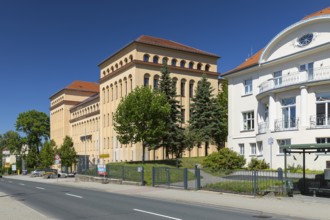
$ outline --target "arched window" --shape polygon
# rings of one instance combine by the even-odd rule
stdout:
[[[158,56],[154,56],[153,59],[153,63],[158,63],[159,59],[159,57]]]
[[[114,71],[114,67],[112,65],[111,69],[112,73]]]
[[[143,61],[145,62],[149,62],[149,60],[150,56],[148,54],[144,54]]]
[[[182,60],[180,63],[180,67],[182,68],[186,67],[185,66],[186,61]]]
[[[153,84],[154,90],[158,90],[159,82],[159,76],[157,75],[154,76],[154,80]]]
[[[197,65],[197,70],[201,70],[202,66],[201,62],[200,64],[199,62]]]
[[[127,58],[124,59],[126,65],[128,62]]]
[[[180,91],[181,89],[181,96],[184,97],[185,95],[185,86],[186,82],[183,78],[183,80],[181,80]]]
[[[110,71],[108,67],[107,70],[108,75]]]
[[[194,64],[191,60],[191,62],[189,62],[189,69],[193,69]]]
[[[116,62],[115,66],[117,70],[118,68],[118,64]]]
[[[130,61],[133,61],[133,56],[131,54],[129,57]]]
[[[106,74],[105,70],[104,72],[103,70],[103,76],[107,75]]]
[[[194,90],[193,92],[194,81],[192,79],[189,83],[189,98],[193,98],[193,94]]]
[[[167,64],[168,62],[168,58],[166,57],[165,56],[162,60],[162,64]]]
[[[210,65],[208,63],[205,67],[205,71],[210,71]]]
[[[147,86],[149,86],[149,81],[150,75],[149,74],[145,74],[144,77],[144,84],[145,88]]]
[[[171,64],[172,66],[176,66],[177,62],[177,60],[176,59],[172,59]]]
[[[123,64],[122,60],[121,62],[120,60],[120,66],[124,65]]]

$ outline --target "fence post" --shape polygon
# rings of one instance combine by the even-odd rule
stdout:
[[[141,174],[141,185],[144,186],[144,168],[142,165]]]
[[[152,167],[152,185],[154,188],[155,184],[155,167]]]
[[[125,173],[124,169],[124,166],[122,166],[122,170],[121,174],[123,182],[125,180],[124,175],[125,175],[124,171]]]
[[[195,171],[196,185],[196,190],[200,190],[200,170],[197,165],[196,163],[195,167]]]
[[[167,180],[167,184],[169,188],[170,186],[170,169],[168,168],[166,168]]]
[[[256,196],[257,194],[257,186],[258,188],[257,183],[257,172],[259,171],[256,170],[251,171],[253,172],[253,195]]]
[[[187,191],[188,187],[188,172],[187,168],[185,168],[183,169],[184,173],[184,189],[186,189]]]

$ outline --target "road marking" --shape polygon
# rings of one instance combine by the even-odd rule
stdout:
[[[46,188],[38,187],[34,187],[38,189],[44,190]]]
[[[160,214],[146,211],[138,209],[132,209],[135,211],[149,214],[158,216],[170,219],[177,220],[183,220],[178,218],[173,217]]]
[[[20,183],[18,184],[24,186],[26,184]]]
[[[67,193],[66,194],[66,195],[79,198],[84,198],[81,196],[75,195]]]

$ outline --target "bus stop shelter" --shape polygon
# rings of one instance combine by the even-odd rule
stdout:
[[[314,143],[312,144],[296,144],[284,145],[280,146],[280,149],[282,149],[284,153],[284,170],[286,180],[287,178],[287,156],[293,154],[302,154],[303,160],[303,181],[302,179],[303,185],[303,193],[307,192],[306,191],[306,162],[305,158],[306,154],[317,153],[322,153],[326,154],[329,153],[330,155],[330,143],[320,143],[318,144]]]

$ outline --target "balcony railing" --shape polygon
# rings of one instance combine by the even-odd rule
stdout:
[[[288,119],[279,119],[275,120],[275,125],[274,130],[276,131],[293,130],[298,128],[298,119],[296,118],[292,118]]]
[[[310,117],[310,127],[313,128],[330,128],[330,115],[318,115],[314,116],[316,115]]]
[[[324,80],[329,80],[330,78],[330,67],[328,66],[326,67],[314,68],[306,70],[307,71],[296,72],[285,75],[284,76],[270,79],[260,84],[259,89],[259,93],[262,93],[267,91],[270,90],[283,87],[302,83],[307,82],[317,81]]]
[[[268,128],[268,122],[260,122],[262,123],[258,123],[258,133],[261,134],[266,133]]]

